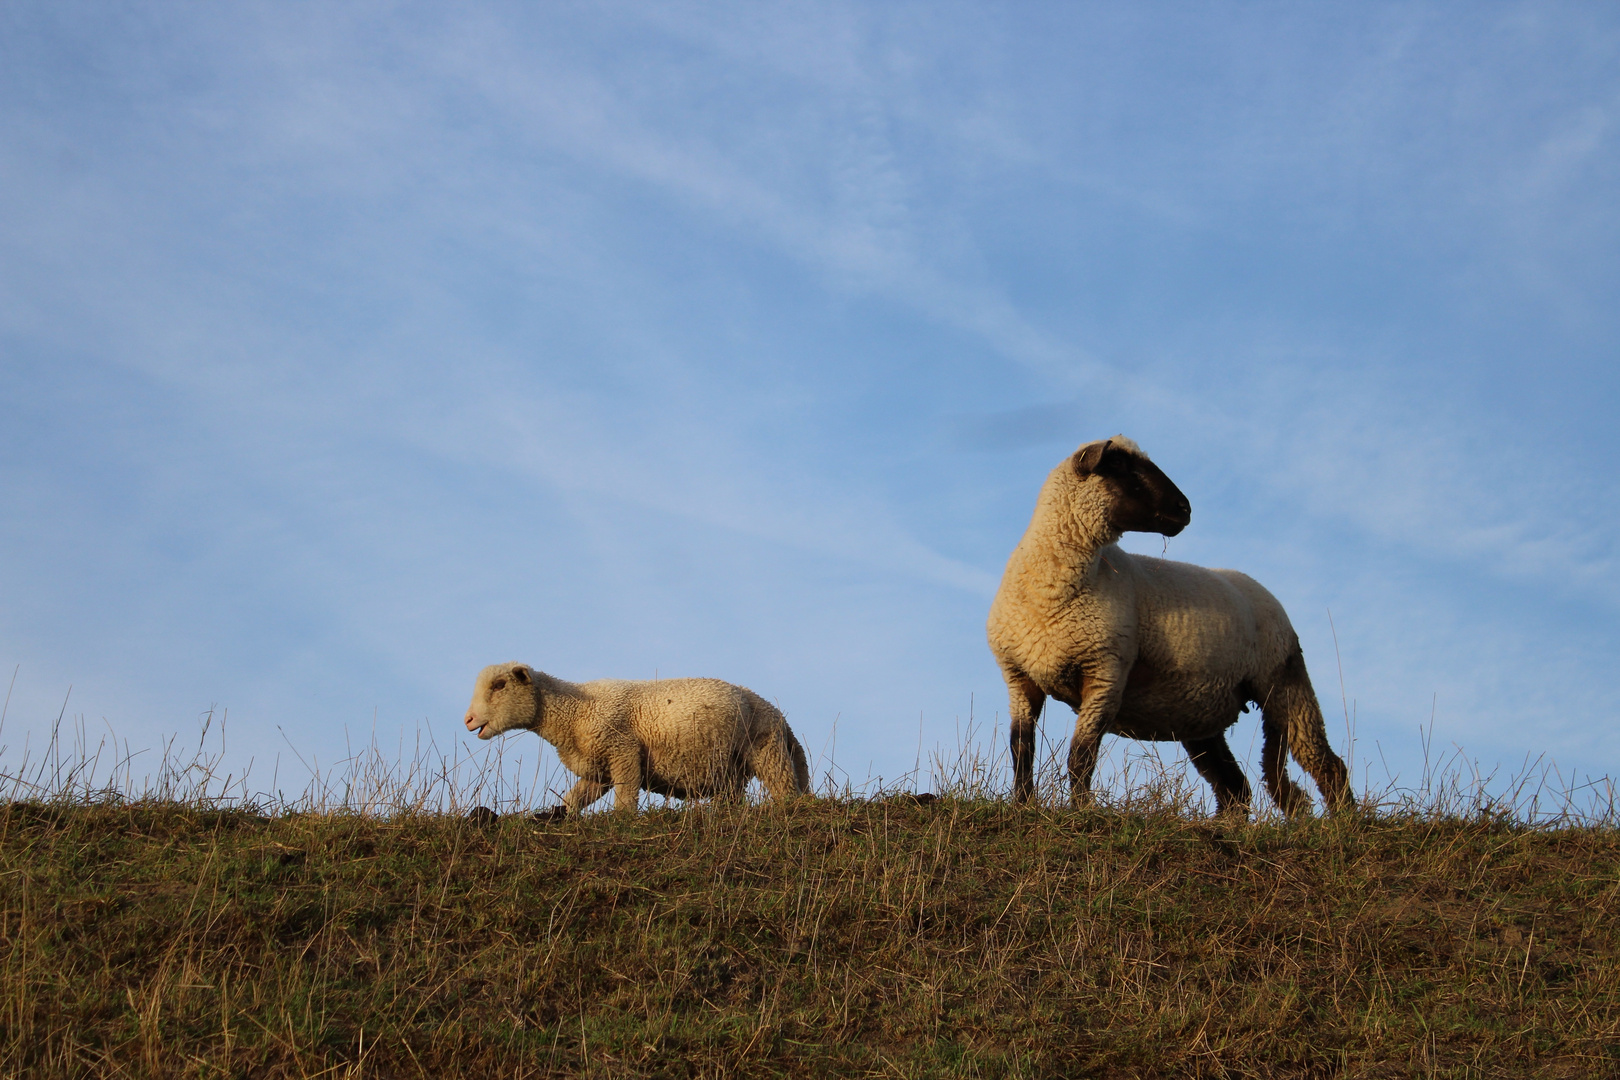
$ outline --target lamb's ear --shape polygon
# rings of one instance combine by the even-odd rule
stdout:
[[[1075,472],[1082,478],[1095,472],[1104,454],[1110,448],[1112,440],[1108,439],[1100,442],[1091,444],[1076,452],[1072,459]]]
[[[531,681],[530,673],[526,667],[518,666],[513,669],[511,675],[513,680],[518,683],[524,685],[528,685]]]

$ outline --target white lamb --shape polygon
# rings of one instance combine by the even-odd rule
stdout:
[[[1015,802],[1028,800],[1033,790],[1034,724],[1048,695],[1074,708],[1077,720],[1068,758],[1071,798],[1077,805],[1088,800],[1101,737],[1107,732],[1144,740],[1179,740],[1214,791],[1218,812],[1248,812],[1251,791],[1223,735],[1252,702],[1262,707],[1264,778],[1274,801],[1288,815],[1307,811],[1311,800],[1287,776],[1285,754],[1291,751],[1334,811],[1353,807],[1345,766],[1330,746],[1296,635],[1281,605],[1266,589],[1242,573],[1129,554],[1114,543],[1128,530],[1177,535],[1190,520],[1190,504],[1180,490],[1128,439],[1121,436],[1086,444],[1051,472],[1040,493],[1031,523],[1010,558],[988,620],[988,640],[1009,688]]]
[[[777,708],[750,690],[715,679],[601,680],[575,685],[519,663],[491,665],[480,672],[464,723],[483,740],[513,729],[533,730],[555,747],[562,763],[581,778],[565,796],[560,812],[579,814],[613,786],[616,810],[634,814],[640,790],[683,799],[699,797],[741,798],[749,778],[757,776],[773,799],[784,800],[809,790],[809,777],[805,753]]]

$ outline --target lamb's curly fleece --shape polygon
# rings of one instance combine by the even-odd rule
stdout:
[[[1130,554],[1115,545],[1123,531],[1154,531],[1173,535],[1191,519],[1186,499],[1130,440],[1120,437],[1086,444],[1052,471],[1041,490],[1030,526],[1012,554],[988,618],[988,640],[1009,687],[1016,800],[1031,795],[1034,725],[1047,695],[1074,707],[1077,721],[1068,759],[1072,798],[1087,800],[1101,737],[1107,732],[1139,739],[1180,741],[1215,793],[1219,810],[1248,811],[1250,789],[1226,743],[1224,732],[1252,702],[1263,709],[1263,776],[1278,807],[1291,814],[1306,811],[1311,801],[1287,776],[1285,754],[1291,752],[1335,810],[1353,805],[1344,764],[1328,744],[1323,718],[1305,667],[1298,638],[1282,606],[1266,589],[1242,573]],[[1120,508],[1130,497],[1137,500],[1129,513]]]
[[[513,729],[533,730],[555,747],[561,762],[581,778],[563,798],[568,813],[579,813],[614,787],[616,810],[635,813],[640,790],[686,799],[704,797],[740,798],[749,779],[757,776],[773,799],[787,799],[809,790],[807,758],[779,710],[751,690],[715,679],[599,680],[575,685],[518,662],[488,666],[479,673],[464,724],[483,740]]]

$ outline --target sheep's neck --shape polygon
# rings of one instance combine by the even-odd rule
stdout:
[[[1048,565],[1049,582],[1065,594],[1076,587],[1083,588],[1096,579],[1097,573],[1110,573],[1105,550],[1118,541],[1120,533],[1094,513],[1085,513],[1082,507],[1068,506],[1053,506],[1047,521],[1037,521],[1031,530],[1047,537],[1049,541],[1039,546]]]
[[[1049,550],[1052,563],[1050,578],[1058,602],[1065,602],[1080,593],[1088,592],[1096,583],[1099,576],[1120,573],[1120,568],[1112,563],[1119,562],[1119,553],[1112,545],[1093,541],[1089,544],[1055,545]],[[1113,553],[1113,562],[1109,558],[1111,549]]]
[[[537,733],[555,746],[561,747],[560,739],[571,742],[573,732],[577,730],[576,724],[590,708],[588,695],[576,684],[547,675],[538,675],[537,682],[543,704],[540,714],[540,723]]]

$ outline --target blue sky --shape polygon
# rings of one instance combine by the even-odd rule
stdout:
[[[0,11],[0,672],[17,675],[0,740],[12,762],[66,713],[142,748],[226,708],[232,761],[342,757],[346,733],[468,742],[458,723],[479,666],[519,658],[564,678],[718,675],[778,700],[808,748],[857,779],[910,772],[919,751],[1005,715],[1004,691],[982,636],[987,605],[1047,470],[1082,441],[1119,432],[1134,436],[1191,498],[1194,522],[1179,538],[1132,537],[1128,548],[1252,573],[1291,611],[1339,747],[1353,700],[1357,761],[1413,777],[1431,716],[1435,743],[1509,772],[1543,751],[1571,775],[1620,776],[1612,686],[1620,597],[1616,406],[1620,403],[1620,8],[1581,4],[332,4],[90,5],[19,2]],[[1061,743],[1073,720],[1058,708],[1043,733]],[[1231,737],[1252,761],[1253,715]]]

